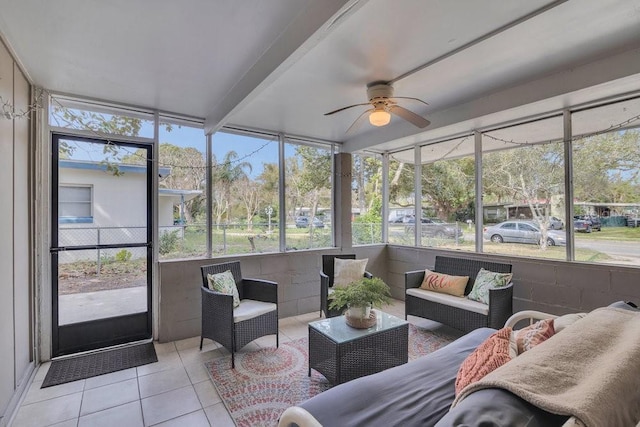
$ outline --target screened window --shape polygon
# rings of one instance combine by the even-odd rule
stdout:
[[[353,245],[382,243],[382,160],[378,157],[355,154],[352,158],[352,169],[353,173],[352,192],[352,241]]]

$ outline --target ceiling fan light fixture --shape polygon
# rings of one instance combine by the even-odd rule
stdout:
[[[384,126],[390,123],[391,114],[383,109],[375,109],[369,116],[369,121],[371,125],[379,127]]]

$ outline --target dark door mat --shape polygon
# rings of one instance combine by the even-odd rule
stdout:
[[[41,387],[43,388],[88,378],[134,367],[140,366],[158,361],[153,343],[146,343],[138,345],[102,351],[85,355],[53,361]]]

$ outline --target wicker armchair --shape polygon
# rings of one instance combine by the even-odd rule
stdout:
[[[235,352],[250,342],[260,337],[272,334],[276,334],[276,347],[279,347],[278,322],[278,302],[277,283],[264,280],[242,278],[240,261],[203,266],[201,270],[203,283],[201,288],[202,302],[202,327],[200,349],[202,348],[204,338],[213,339],[231,352],[232,369],[235,367]],[[232,296],[209,290],[207,275],[225,272],[231,270],[235,280],[241,302],[240,306],[234,309]]]
[[[330,290],[333,286],[334,280],[334,262],[335,258],[344,259],[356,259],[355,254],[342,254],[340,255],[322,255],[322,269],[320,272],[320,277],[321,291],[320,295],[321,299],[320,314],[320,318],[324,312],[326,318],[342,315],[342,310],[336,310],[328,308]],[[372,274],[366,271],[365,272],[363,277],[372,278]]]

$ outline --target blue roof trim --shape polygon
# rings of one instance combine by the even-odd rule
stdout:
[[[59,167],[62,168],[106,171],[108,166],[104,163],[98,162],[60,159],[59,162]],[[121,172],[130,173],[146,173],[148,168],[143,165],[135,165],[114,163]],[[168,167],[159,167],[159,174],[163,177],[170,175],[172,169]]]
[[[81,223],[93,223],[93,217],[59,217],[58,223],[62,224]]]

